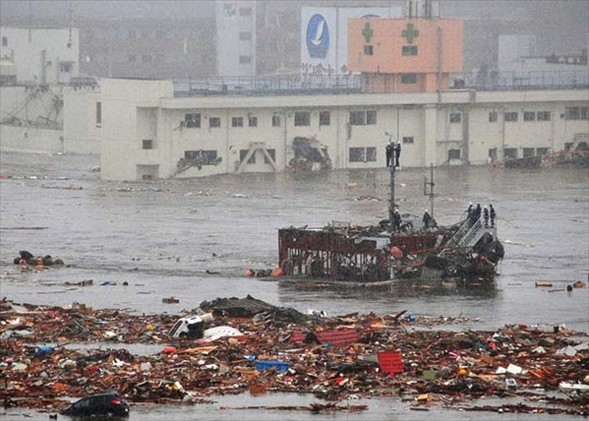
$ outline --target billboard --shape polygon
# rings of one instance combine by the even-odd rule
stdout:
[[[332,76],[349,74],[347,50],[348,46],[348,19],[365,17],[402,18],[402,7],[301,7],[301,72],[303,76],[311,75]]]

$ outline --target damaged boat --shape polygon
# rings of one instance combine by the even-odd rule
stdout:
[[[391,166],[391,193],[389,201],[389,218],[376,225],[366,226],[336,222],[320,228],[294,227],[279,229],[278,233],[279,263],[282,275],[280,283],[301,287],[318,288],[387,288],[397,286],[418,286],[426,288],[494,288],[498,263],[504,258],[504,249],[498,238],[496,218],[490,225],[483,215],[467,218],[447,227],[436,225],[424,229],[411,223],[393,224],[397,210],[394,204],[394,177],[395,167]],[[432,181],[423,183],[433,185],[433,171],[432,167]],[[433,202],[433,190],[429,197]]]

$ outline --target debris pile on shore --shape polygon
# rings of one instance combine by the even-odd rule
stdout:
[[[172,403],[194,404],[211,401],[215,395],[248,393],[255,395],[270,392],[311,393],[319,399],[335,402],[353,397],[387,396],[401,398],[417,410],[436,405],[472,410],[562,413],[589,415],[589,339],[586,335],[557,326],[507,325],[496,331],[464,331],[442,330],[445,325],[468,321],[464,318],[425,318],[401,312],[395,315],[356,314],[328,317],[301,313],[293,309],[277,307],[248,296],[244,299],[230,298],[201,303],[200,307],[179,316],[205,315],[207,330],[199,331],[196,337],[175,338],[168,333],[179,317],[166,314],[138,315],[116,310],[95,310],[82,304],[74,304],[66,308],[13,303],[5,299],[0,302],[0,398],[6,407],[18,406],[58,412],[69,403],[64,399],[114,389],[131,402]],[[526,400],[526,405],[476,406],[476,398],[491,397],[520,397]],[[134,355],[124,348],[124,344],[150,344],[162,347],[158,353],[147,355]],[[73,348],[74,344],[84,344],[83,350]]]

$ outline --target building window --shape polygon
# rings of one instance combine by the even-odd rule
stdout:
[[[549,153],[549,148],[543,147],[536,149],[536,155],[539,156],[545,155]]]
[[[294,125],[297,126],[310,126],[310,117],[311,113],[309,112],[295,112],[295,118]]]
[[[281,123],[281,117],[278,115],[274,114],[272,117],[272,127],[280,127]]]
[[[536,116],[535,112],[529,112],[525,111],[523,115],[523,120],[526,121],[535,121],[536,117]]]
[[[217,117],[212,117],[210,118],[209,119],[209,128],[220,128],[221,126],[221,119]]]
[[[454,113],[450,113],[450,123],[461,123],[462,119],[462,113],[460,112],[452,112]]]
[[[257,127],[258,123],[258,118],[255,116],[252,116],[248,117],[248,123],[249,127]]]
[[[505,148],[504,151],[504,159],[517,159],[517,148]]]
[[[249,7],[242,7],[244,8],[239,8],[239,15],[242,16],[251,16],[252,12],[252,9]]]
[[[353,147],[349,149],[349,162],[376,162],[376,147]]]
[[[101,125],[102,121],[102,117],[101,102],[97,102],[96,105],[96,126]]]
[[[184,159],[187,161],[191,161],[197,165],[216,165],[220,162],[220,158],[217,157],[217,150],[189,150],[184,152]]]
[[[142,149],[152,149],[153,147],[153,140],[151,139],[143,139],[142,142]]]
[[[246,41],[248,41],[252,39],[252,35],[251,32],[240,32],[239,35],[239,40]]]
[[[405,144],[413,144],[414,142],[414,137],[412,136],[408,137],[403,137],[402,139],[402,143]]]
[[[416,84],[417,82],[417,75],[415,74],[401,74],[401,83],[404,84]]]
[[[243,149],[239,151],[240,157],[240,162],[243,162],[247,155],[249,151],[249,149]],[[254,164],[256,163],[255,154],[256,156],[255,150],[251,155],[247,162],[247,164]]]
[[[373,55],[373,46],[371,45],[364,45],[364,55]]]
[[[239,56],[239,64],[250,64],[252,63],[252,59],[251,56],[247,55],[249,56]]]
[[[330,112],[328,111],[320,111],[319,114],[319,125],[322,126],[329,126],[330,124]]]
[[[402,46],[402,55],[405,56],[416,56],[418,53],[418,49],[416,45],[406,45]]]
[[[68,73],[72,71],[73,65],[72,63],[59,63],[59,69],[60,73]]]
[[[518,120],[518,113],[516,112],[505,112],[504,115],[504,121],[509,122],[517,122]]]
[[[526,158],[535,156],[535,148],[523,148],[523,158]]]
[[[7,47],[8,45],[8,41],[7,37],[3,36],[2,39],[2,45],[3,47]]]
[[[491,161],[495,161],[498,159],[497,156],[497,148],[490,148],[488,151],[488,155],[491,160]]]
[[[547,111],[541,111],[537,112],[537,120],[540,121],[550,121],[551,119],[551,112]]]
[[[566,120],[587,120],[588,118],[588,107],[581,107],[575,106],[573,107],[565,107],[565,111],[564,118]]]
[[[243,127],[243,117],[232,117],[232,127]]]
[[[185,114],[185,118],[184,123],[185,127],[190,128],[200,128],[201,126],[201,115],[196,113],[187,113],[189,114]]]
[[[350,125],[376,125],[376,110],[370,110],[366,111],[350,111]]]
[[[497,122],[498,114],[496,111],[491,111],[493,112],[489,112],[489,115],[488,120],[490,123]]]
[[[276,150],[274,149],[267,149],[266,151],[271,158],[274,163],[276,162]],[[264,162],[267,164],[271,164],[271,163],[267,156],[265,154],[264,157]]]
[[[461,153],[460,149],[450,149],[448,152],[448,160],[459,159],[461,159]]]

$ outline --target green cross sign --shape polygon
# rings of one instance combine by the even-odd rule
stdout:
[[[409,23],[407,24],[407,28],[408,29],[402,30],[402,37],[406,38],[408,43],[412,45],[414,38],[415,38],[419,36],[419,31],[415,29],[413,23]]]
[[[371,38],[373,34],[373,30],[371,28],[369,23],[367,21],[362,31],[362,34],[365,39],[365,43],[369,43]]]

